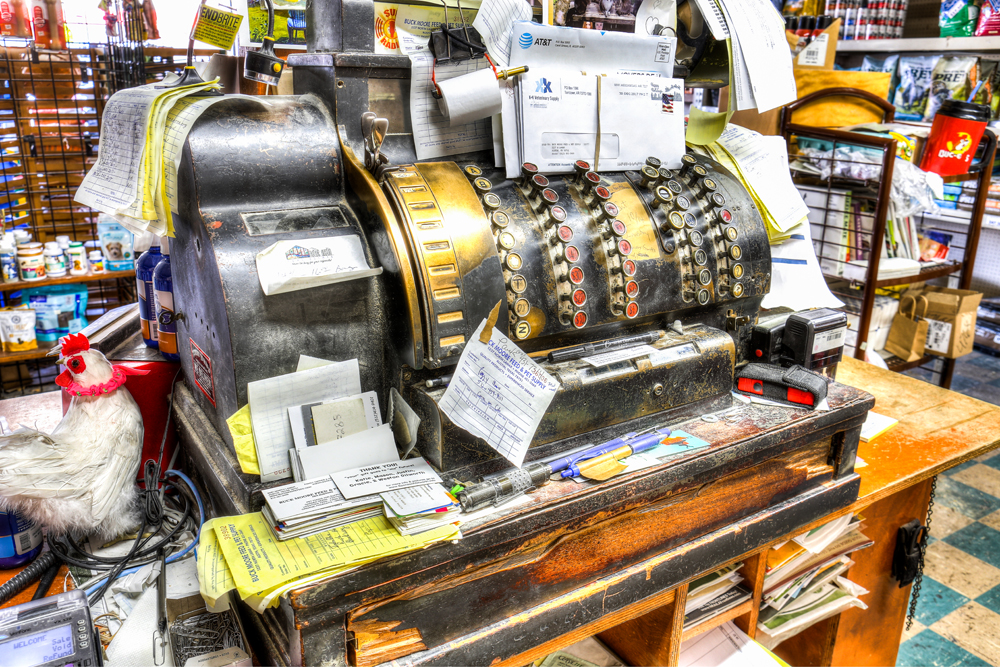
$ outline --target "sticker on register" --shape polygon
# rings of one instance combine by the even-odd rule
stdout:
[[[583,269],[579,267],[573,267],[569,273],[569,279],[573,284],[578,285],[583,283],[585,277]]]
[[[565,249],[563,254],[566,261],[570,263],[574,263],[578,261],[580,257],[580,253],[577,247],[573,245],[568,245]]]
[[[572,321],[574,327],[579,329],[585,327],[588,321],[588,316],[586,312],[581,310],[574,313]]]
[[[574,233],[571,227],[563,225],[558,228],[557,233],[560,240],[566,243],[570,242],[574,237]]]
[[[786,368],[765,364],[751,363],[744,367],[737,376],[736,388],[740,393],[761,397],[780,404],[811,409],[822,408],[825,404],[828,387],[826,379],[822,376],[797,365]]]
[[[693,344],[690,343],[686,344],[677,345],[658,350],[649,356],[649,360],[652,366],[656,367],[677,361],[677,360],[688,357],[697,356],[698,352]]]
[[[626,276],[631,277],[635,275],[637,270],[636,265],[634,261],[629,259],[622,262],[622,268],[623,272]]]

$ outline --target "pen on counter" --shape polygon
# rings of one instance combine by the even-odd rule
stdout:
[[[582,451],[571,452],[558,459],[547,461],[552,468],[552,472],[558,472],[563,470],[575,463],[598,456],[614,450],[649,430],[644,431],[627,433],[621,436]],[[665,429],[666,433],[659,436],[666,437],[670,434],[670,429]]]
[[[658,340],[660,336],[658,332],[651,332],[645,334],[630,336],[598,343],[591,343],[549,352],[547,356],[548,361],[553,363],[579,359],[594,354],[633,347],[645,344],[650,344]]]
[[[652,433],[636,439],[599,456],[580,461],[571,465],[566,469],[562,471],[561,478],[569,478],[583,476],[600,481],[604,480],[625,469],[619,460],[631,455],[654,448],[669,438],[669,434]]]
[[[464,512],[470,512],[490,504],[497,506],[539,486],[545,484],[552,473],[552,468],[545,462],[532,462],[521,468],[514,468],[501,475],[485,479],[479,483],[470,485],[458,493],[458,498]]]

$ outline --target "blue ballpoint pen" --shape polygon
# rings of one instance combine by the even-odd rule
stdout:
[[[565,469],[574,463],[597,456],[613,450],[625,444],[638,435],[632,432],[582,451],[576,452],[548,463],[554,473]]]
[[[667,433],[656,432],[631,440],[626,440],[619,442],[612,446],[602,445],[600,449],[607,450],[585,458],[579,458],[562,471],[561,476],[563,479],[580,476],[580,471],[577,464],[601,454],[606,453],[623,446],[628,446],[633,454],[651,449],[659,445],[660,441],[670,436],[671,432],[669,429],[664,429]],[[589,450],[583,453],[588,454]]]

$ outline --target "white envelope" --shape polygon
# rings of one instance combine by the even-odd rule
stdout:
[[[629,72],[654,72],[669,78],[673,73],[676,39],[672,37],[638,35],[622,32],[600,31],[544,25],[528,22],[515,22],[512,37],[510,67],[529,65],[529,73],[517,78],[521,80],[534,74],[532,70],[550,66],[563,68],[570,62],[574,71],[592,74],[607,74]],[[501,115],[503,146],[503,156],[497,155],[497,166],[505,165],[507,178],[519,178],[521,164],[529,159],[523,156],[519,143],[516,96],[504,94]]]
[[[531,66],[564,65],[571,62],[573,68],[590,73],[608,74],[621,71],[639,71],[656,72],[667,77],[673,77],[675,37],[638,35],[624,32],[600,31],[544,25],[523,21],[514,22],[510,61],[510,67],[525,65]]]
[[[535,163],[544,173],[572,173],[575,160],[587,160],[596,170],[619,171],[640,169],[649,155],[660,157],[668,167],[679,167],[684,150],[683,101],[682,81],[648,73],[616,74],[601,77],[552,68],[535,68],[519,81],[522,136],[521,149],[523,161]],[[600,154],[595,154],[598,135],[598,86],[600,82]]]

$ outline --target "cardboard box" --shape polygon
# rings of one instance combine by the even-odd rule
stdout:
[[[925,286],[919,292],[929,301],[926,316],[928,323],[928,330],[925,353],[954,359],[965,355],[972,351],[975,340],[975,331],[978,306],[982,298],[982,293],[971,290],[962,290],[931,286]],[[918,290],[907,290],[906,295],[912,294],[917,297]]]

